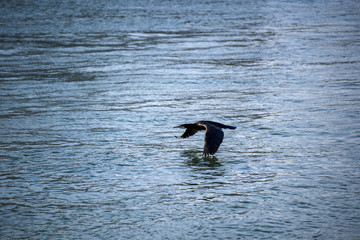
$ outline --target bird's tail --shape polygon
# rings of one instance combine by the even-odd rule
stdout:
[[[223,128],[231,129],[235,129],[238,127],[226,125],[223,125]]]
[[[213,122],[209,121],[210,123],[218,127],[228,129],[235,129],[238,127],[228,125],[220,124],[222,123]]]

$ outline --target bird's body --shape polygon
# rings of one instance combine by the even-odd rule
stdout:
[[[206,156],[215,154],[223,140],[224,136],[224,134],[222,130],[222,128],[232,129],[236,129],[236,127],[223,124],[211,121],[200,121],[190,124],[183,124],[176,127],[181,128],[186,128],[185,132],[182,134],[181,138],[186,138],[191,136],[202,130],[206,130],[205,135],[205,140],[203,154]]]

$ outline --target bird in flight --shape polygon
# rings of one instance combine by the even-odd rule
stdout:
[[[224,136],[224,134],[222,130],[222,128],[231,129],[236,129],[236,127],[223,124],[211,121],[200,121],[190,124],[184,124],[174,127],[177,128],[184,128],[186,129],[184,133],[182,134],[181,138],[186,138],[191,136],[202,130],[206,130],[205,135],[205,139],[203,153],[206,156],[215,154],[223,140]]]

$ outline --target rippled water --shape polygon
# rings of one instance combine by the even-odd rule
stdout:
[[[236,3],[210,0],[199,1],[1,1],[0,6],[0,158],[0,233],[2,239],[307,239],[359,239],[360,232],[360,1],[240,1]],[[225,138],[215,158],[202,158],[203,132],[187,139],[176,139],[182,132],[172,126],[204,119],[237,126],[236,130],[225,130]]]

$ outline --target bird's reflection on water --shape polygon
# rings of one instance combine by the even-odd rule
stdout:
[[[202,153],[202,151],[196,150],[186,150],[181,153],[182,158],[183,157],[189,158],[188,159],[186,162],[187,165],[192,166],[214,167],[218,167],[222,166],[222,165],[217,157],[213,155],[209,156],[204,156]]]

